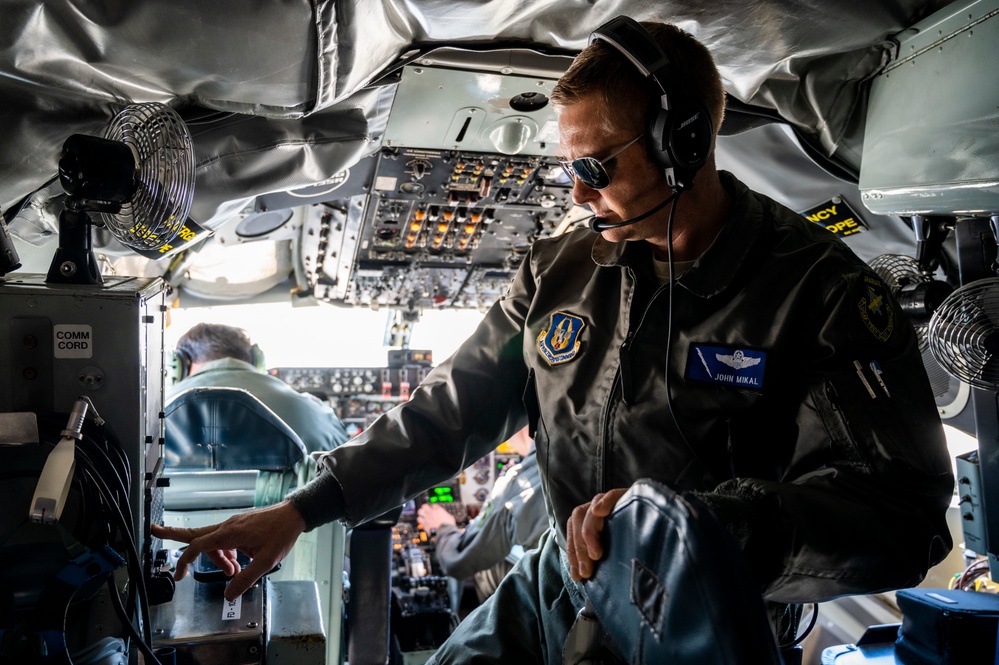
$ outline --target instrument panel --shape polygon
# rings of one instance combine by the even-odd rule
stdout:
[[[344,423],[349,436],[353,437],[368,427],[378,417],[400,403],[408,400],[412,390],[426,377],[430,370],[430,366],[409,366],[405,367],[359,368],[273,368],[268,372],[301,392],[310,393],[329,403]]]
[[[317,299],[357,306],[419,308],[429,307],[486,308],[503,293],[534,240],[556,234],[572,205],[570,182],[554,157],[390,147],[383,147],[370,178],[369,193],[332,205],[314,206],[309,215],[314,217],[315,240],[304,244],[304,265]]]

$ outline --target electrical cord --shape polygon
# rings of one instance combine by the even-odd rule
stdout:
[[[100,467],[96,473],[102,479],[113,479],[113,488],[108,486],[109,494],[105,500],[107,506],[105,510],[110,510],[110,506],[120,513],[125,528],[122,533],[122,539],[134,549],[135,536],[132,530],[133,519],[128,494],[131,476],[129,462],[120,445],[107,435],[106,429],[102,425],[99,431],[101,435],[98,439],[91,438],[86,432],[80,441],[78,449],[82,455],[90,451],[100,463],[99,465],[87,456],[95,468]],[[141,582],[144,578],[141,569],[141,562],[136,554],[130,567],[130,575]],[[135,614],[139,599],[134,592],[128,595],[128,609],[130,614]],[[109,523],[107,541],[114,542]],[[114,456],[121,463],[117,466],[109,451],[114,452]],[[143,587],[136,583],[132,588],[141,591]],[[97,495],[102,495],[98,487]],[[102,516],[107,521],[106,515]]]
[[[101,474],[102,479],[109,477],[117,481],[113,488],[115,492],[115,502],[122,511],[131,532],[131,526],[133,523],[133,516],[128,495],[128,490],[130,486],[130,474],[120,472],[114,465],[111,459],[107,456],[106,452],[98,448],[94,449],[101,454],[100,460],[105,463],[107,474]]]
[[[674,215],[679,199],[679,195],[671,207],[667,222],[667,234],[668,238],[667,251],[669,281],[668,288],[669,301],[668,305],[667,324],[665,383],[667,406],[676,428],[683,442],[702,466],[708,469],[691,445],[675,413],[670,389],[669,370],[669,361],[672,348],[673,323],[674,285],[676,279],[673,249],[673,229]],[[813,609],[809,624],[802,633],[789,643],[779,645],[779,649],[790,649],[801,643],[811,632],[816,624],[819,611],[818,604],[813,602]]]
[[[134,640],[138,648],[145,658],[153,665],[163,665],[161,663],[150,647],[151,642],[146,642],[138,633],[125,610],[113,580],[113,576],[110,576],[107,582],[112,605],[119,619],[131,638]]]
[[[989,570],[989,563],[986,558],[982,558],[973,562],[968,566],[957,577],[956,575],[949,588],[959,590],[971,590],[974,586],[976,580],[986,574]]]
[[[667,408],[681,439],[693,455],[704,468],[708,469],[691,445],[675,413],[670,387],[670,370],[669,366],[672,347],[674,300],[675,264],[673,250],[673,229],[675,212],[682,192],[678,192],[676,198],[670,208],[667,223],[667,253],[669,282],[668,287],[668,297],[666,351],[666,357],[664,377],[665,384]]]
[[[148,662],[159,663],[148,645],[152,644],[147,591],[133,527],[129,493],[131,470],[127,455],[118,442],[108,434],[99,417],[96,425],[91,419],[81,423],[80,436],[75,445],[77,469],[72,481],[76,509],[75,526],[69,527],[76,532],[70,539],[91,550],[107,546],[124,550],[129,579],[127,599],[131,611],[126,611],[121,596],[115,587],[113,573],[108,576],[108,584],[123,627],[137,643]],[[67,413],[45,413],[37,414],[42,443],[50,450],[65,424]],[[8,473],[0,474],[1,478],[37,476],[37,473]],[[136,625],[141,625],[145,638],[140,637]],[[75,598],[74,604],[85,602],[87,598]],[[134,617],[140,623],[135,625],[130,617]]]
[[[93,437],[94,424],[88,420],[77,444],[77,455],[81,473],[79,478],[87,489],[84,493],[94,498],[95,512],[101,513],[92,523],[103,525],[107,543],[121,547],[119,541],[124,543],[128,572],[131,582],[127,599],[129,616],[136,616],[141,623],[146,642],[151,644],[148,596],[139,553],[137,549],[128,492],[132,476],[129,461],[120,444],[109,436],[103,424],[97,426],[98,438]],[[52,414],[52,426],[58,431],[60,427],[55,423],[65,419],[65,414]]]
[[[149,621],[148,597],[141,566],[141,561],[135,543],[130,524],[126,520],[119,504],[110,499],[110,491],[103,479],[98,476],[93,476],[94,480],[109,503],[109,508],[114,508],[110,512],[112,517],[116,518],[126,546],[126,560],[130,578],[137,592],[141,611],[139,619],[143,629],[143,634],[147,643],[152,643]],[[86,455],[82,454],[80,458],[87,472],[96,473],[96,469]]]
[[[100,437],[94,441],[100,447],[100,441],[104,442],[102,449],[109,456],[113,454],[120,466],[120,478],[121,486],[125,489],[127,498],[127,488],[131,487],[131,480],[132,476],[130,463],[122,448],[116,441],[114,446],[107,432],[106,426],[102,420],[102,424],[98,425]],[[114,464],[114,460],[110,461]]]
[[[812,603],[812,611],[810,620],[808,625],[802,633],[789,643],[779,645],[780,650],[784,650],[792,648],[802,643],[807,636],[809,635],[816,625],[819,612],[819,607],[818,603]]]

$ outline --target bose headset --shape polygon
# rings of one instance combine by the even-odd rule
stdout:
[[[669,187],[679,191],[689,189],[695,174],[707,160],[713,140],[713,125],[710,114],[702,104],[690,99],[679,82],[664,51],[645,28],[632,18],[619,15],[598,28],[590,35],[589,42],[604,41],[621,53],[660,91],[660,108],[651,114],[646,132],[651,159],[664,170]]]

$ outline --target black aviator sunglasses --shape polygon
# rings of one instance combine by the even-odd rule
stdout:
[[[633,139],[609,156],[602,160],[592,157],[583,157],[571,160],[559,160],[559,164],[570,179],[574,181],[577,179],[591,189],[604,189],[610,184],[610,174],[603,162],[610,162],[643,137],[644,132]]]

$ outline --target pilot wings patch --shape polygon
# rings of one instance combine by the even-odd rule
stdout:
[[[686,378],[695,381],[734,386],[745,390],[762,391],[765,372],[766,351],[696,344],[691,346],[686,363]]]
[[[715,358],[722,363],[736,370],[740,370],[745,368],[752,367],[762,362],[763,357],[747,357],[744,351],[740,350],[736,350],[733,354],[729,355],[723,354],[716,354]]]

